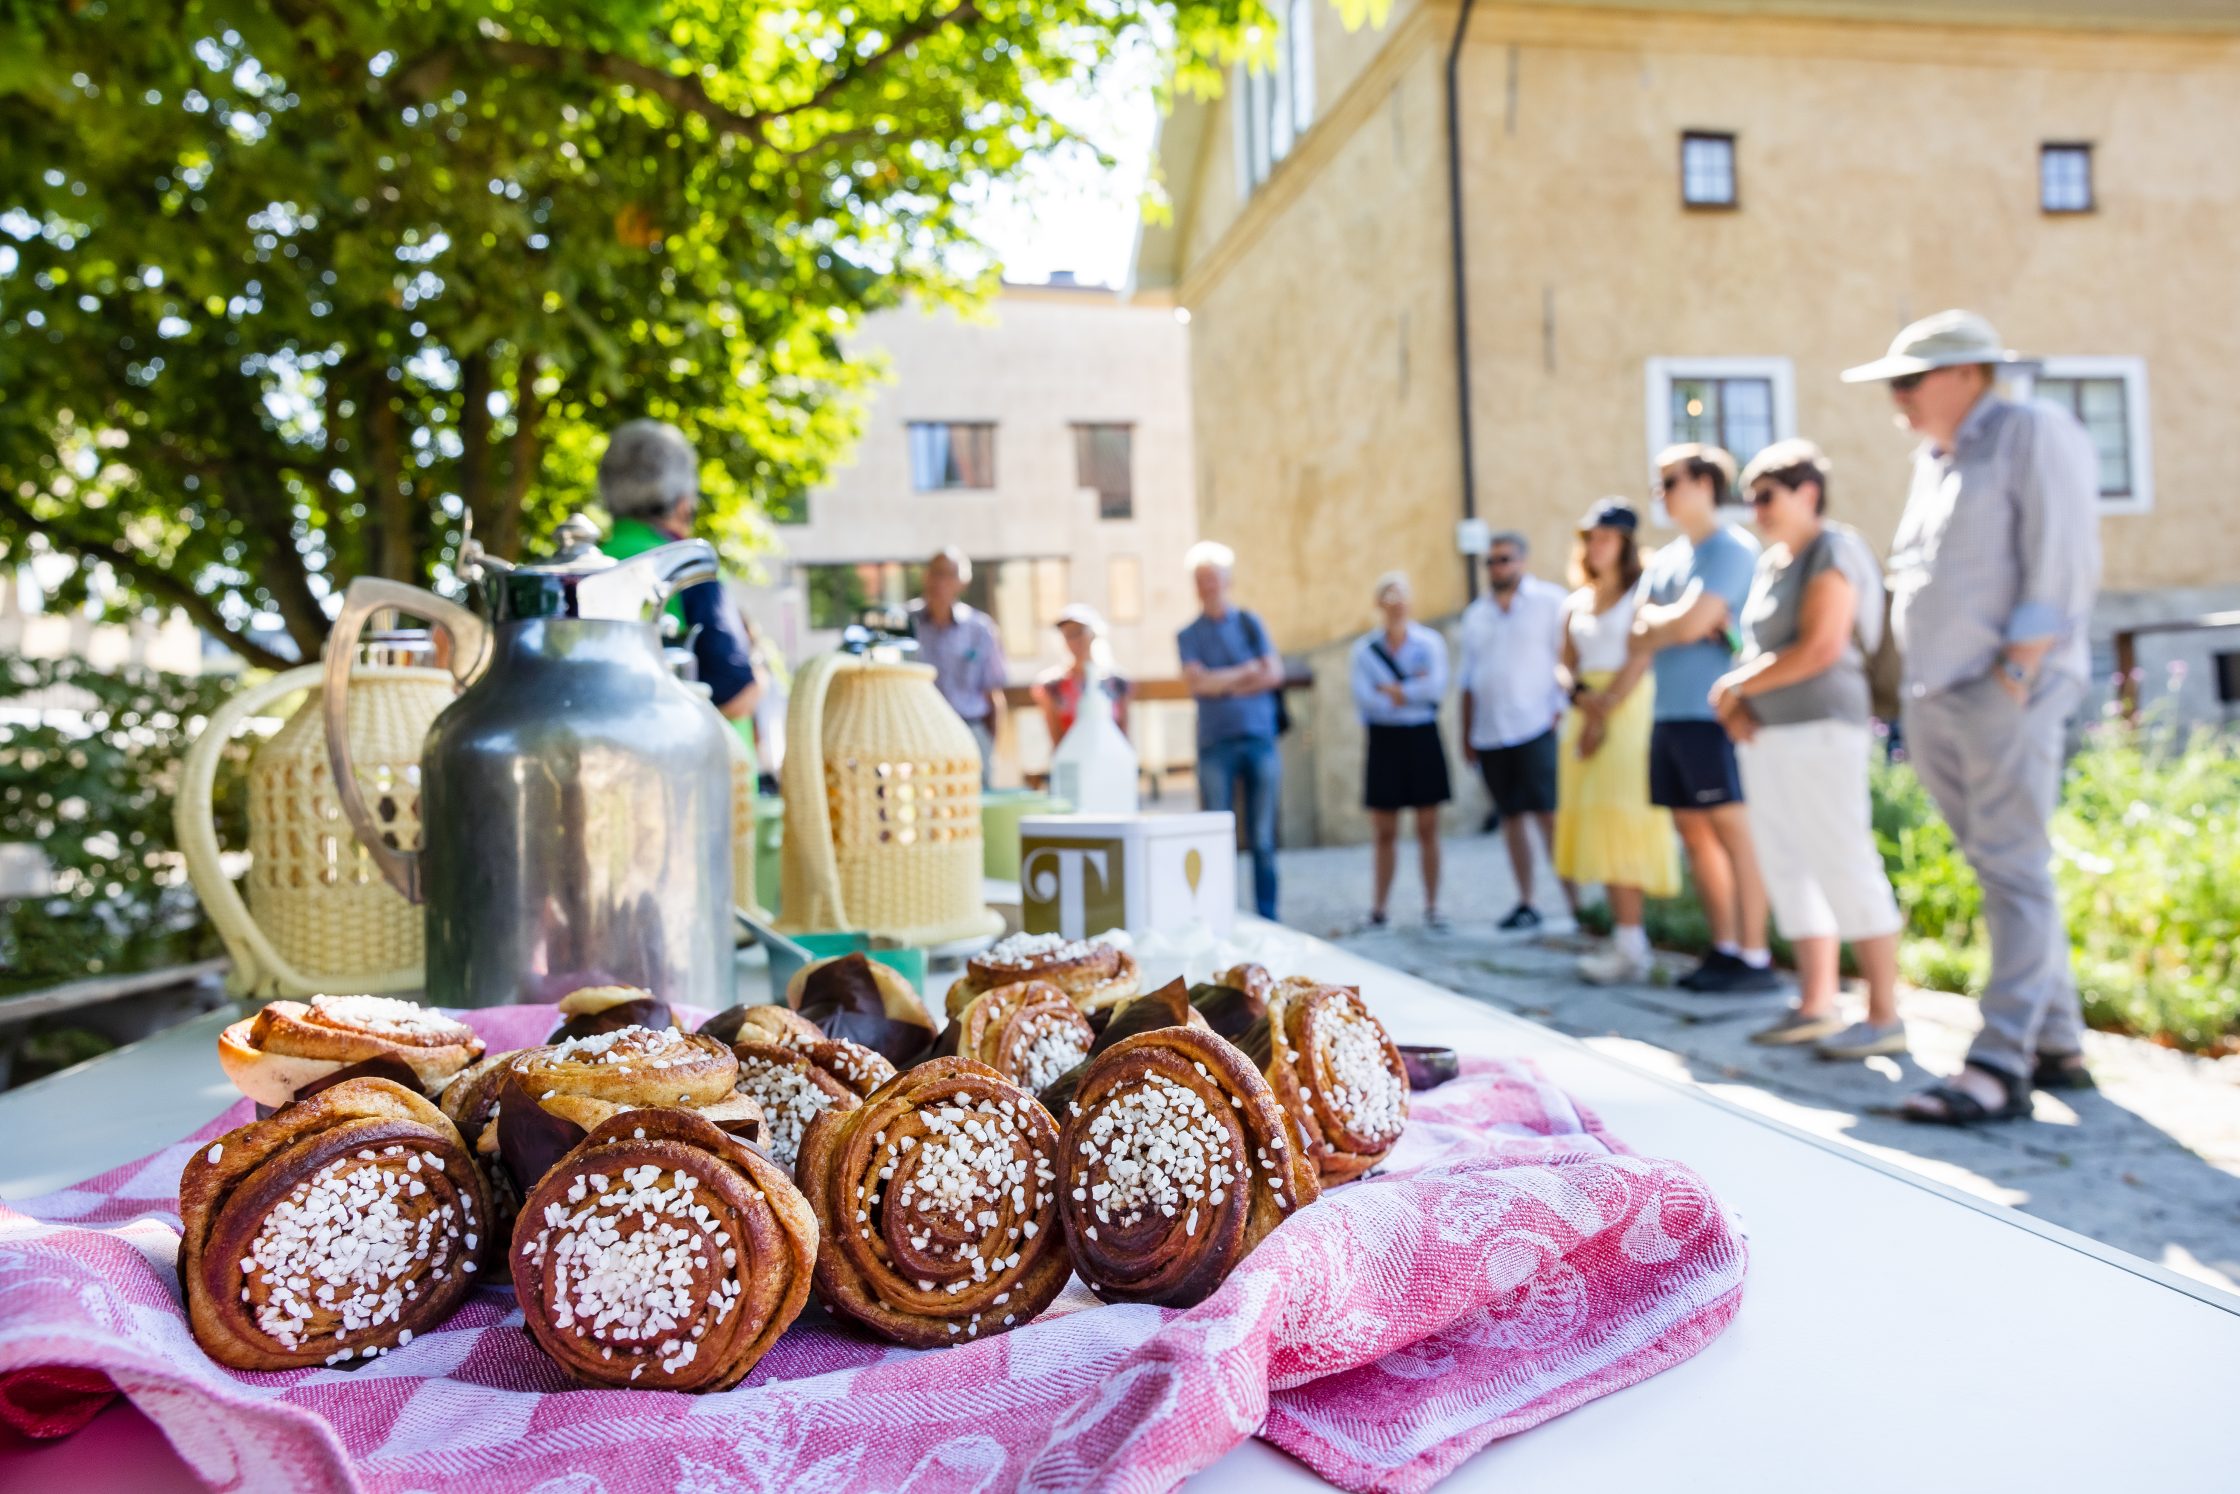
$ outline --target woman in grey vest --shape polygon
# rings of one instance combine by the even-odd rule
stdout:
[[[1897,938],[1902,923],[1871,828],[1869,783],[1870,721],[1865,655],[1879,638],[1882,592],[1875,557],[1856,532],[1825,520],[1828,462],[1814,443],[1794,439],[1767,448],[1752,461],[1738,486],[1749,495],[1765,545],[1741,619],[1744,647],[1740,663],[1712,687],[1712,705],[1735,742],[1755,841],[1777,929],[1795,948],[1801,996],[1797,1008],[1753,1038],[1772,1045],[1812,1043],[1822,1058],[1852,1059],[1905,1052],[1906,1038],[1895,1005]],[[1867,1020],[1846,1025],[1837,1008],[1839,942],[1849,942],[1869,987]]]

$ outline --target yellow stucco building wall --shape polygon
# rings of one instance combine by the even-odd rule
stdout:
[[[1885,546],[1899,516],[1911,440],[1894,428],[1883,391],[1840,384],[1839,369],[1879,354],[1898,325],[1949,304],[1982,310],[2025,353],[2138,359],[2144,370],[2154,494],[2151,511],[2106,516],[2103,620],[2240,603],[2240,530],[2227,521],[2240,437],[2240,7],[2187,0],[2126,6],[2049,0],[2023,25],[1990,0],[1921,7],[1806,2],[1782,6],[1476,5],[1459,58],[1475,472],[1479,514],[1533,538],[1539,573],[1558,579],[1572,521],[1599,495],[1648,495],[1652,359],[1784,359],[1795,432],[1820,440],[1836,463],[1833,509]],[[1369,624],[1368,585],[1385,568],[1409,569],[1428,617],[1454,612],[1465,599],[1453,532],[1462,510],[1448,207],[1445,66],[1459,7],[1402,0],[1381,30],[1344,34],[1328,6],[1318,10],[1314,124],[1252,193],[1240,193],[1233,98],[1185,106],[1167,123],[1159,164],[1175,205],[1171,224],[1144,234],[1137,275],[1189,307],[1201,531],[1238,547],[1240,588],[1290,650],[1316,650]],[[1734,134],[1740,207],[1710,212],[1681,205],[1678,141],[1690,129]],[[2040,145],[2091,142],[2097,210],[2067,217],[2039,209]]]
[[[1551,570],[1572,518],[1599,494],[1645,494],[1645,368],[1651,358],[1788,358],[1798,432],[1819,438],[1838,466],[1838,508],[1878,540],[1895,525],[1910,442],[1892,428],[1884,396],[1838,383],[1839,369],[1877,354],[1901,322],[1952,303],[1981,309],[2025,352],[2143,359],[2151,402],[2154,509],[2104,520],[2109,591],[2240,582],[2240,536],[2221,520],[2240,438],[2240,38],[2102,23],[2061,27],[1479,5],[1460,59],[1476,471],[1481,514],[1532,534]],[[1161,160],[1177,204],[1163,275],[1190,309],[1202,531],[1237,541],[1248,586],[1288,647],[1310,647],[1367,618],[1366,584],[1391,564],[1415,571],[1428,613],[1462,602],[1452,528],[1461,511],[1447,211],[1444,63],[1457,8],[1398,5],[1382,31],[1344,36],[1327,8],[1318,23],[1317,121],[1252,195],[1239,194],[1226,100],[1194,124],[1194,161]],[[1685,209],[1679,200],[1678,139],[1689,128],[1735,133],[1741,207],[1728,213]],[[2038,209],[2038,146],[2070,139],[2094,144],[2097,212],[2055,217]],[[2211,11],[2180,6],[2176,22],[2203,24]]]

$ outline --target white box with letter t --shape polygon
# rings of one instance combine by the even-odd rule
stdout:
[[[1136,937],[1205,925],[1217,937],[1228,933],[1234,922],[1238,881],[1234,815],[1227,811],[1168,814],[1030,816],[1021,818],[1021,911],[1024,931],[1084,939],[1117,927]]]

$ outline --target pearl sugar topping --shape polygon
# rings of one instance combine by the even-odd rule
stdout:
[[[762,1108],[764,1144],[772,1159],[789,1171],[794,1167],[804,1133],[815,1116],[832,1105],[835,1100],[797,1068],[750,1056],[740,1059],[738,1089],[754,1098]]]
[[[991,968],[1025,968],[1042,962],[1077,959],[1092,953],[1092,944],[1086,941],[1070,940],[1061,935],[1018,933],[1010,936],[993,945],[979,957],[979,963]]]
[[[240,1267],[245,1277],[267,1291],[254,1316],[258,1327],[290,1352],[325,1333],[344,1344],[348,1335],[399,1320],[429,1279],[445,1277],[475,1247],[478,1224],[466,1193],[425,1208],[412,1201],[431,1196],[425,1178],[443,1171],[440,1158],[392,1144],[377,1154],[369,1148],[330,1162],[300,1184],[268,1212]],[[350,1357],[347,1347],[329,1361]]]
[[[656,1030],[634,1025],[561,1042],[552,1046],[543,1057],[547,1063],[578,1062],[619,1065],[645,1062],[655,1068],[666,1068],[690,1059],[696,1050],[682,1035],[672,1030]]]
[[[313,996],[309,1002],[313,1022],[410,1043],[454,1043],[469,1040],[473,1034],[463,1024],[414,1003],[396,998],[370,995]]]
[[[697,1194],[701,1180],[689,1172],[644,1163],[576,1177],[562,1202],[549,1203],[528,1251],[533,1261],[551,1264],[553,1327],[605,1345],[609,1360],[617,1348],[651,1358],[664,1374],[675,1375],[698,1358],[701,1337],[735,1310],[741,1290],[738,1239]],[[710,1274],[720,1277],[711,1293],[699,1284]]]
[[[1317,1024],[1316,1042],[1322,1069],[1328,1075],[1327,1092],[1330,1105],[1350,1130],[1362,1136],[1379,1139],[1398,1135],[1405,1123],[1405,1096],[1400,1076],[1393,1071],[1380,1027],[1351,999],[1328,1011],[1327,1019]]]
[[[1103,1180],[1077,1188],[1075,1198],[1089,1203],[1099,1221],[1130,1228],[1149,1214],[1183,1219],[1186,1233],[1195,1234],[1202,1206],[1218,1207],[1225,1202],[1228,1189],[1249,1172],[1231,1150],[1229,1134],[1199,1093],[1156,1072],[1096,1108],[1081,1144],[1085,1163],[1102,1165]]]
[[[890,1144],[881,1132],[878,1183],[894,1192],[893,1206],[912,1211],[911,1218],[960,1219],[983,1232],[957,1245],[956,1263],[969,1272],[970,1283],[986,1282],[993,1270],[1017,1268],[1023,1240],[1035,1234],[1034,1216],[1040,1213],[1056,1178],[1051,1162],[1036,1149],[1023,1117],[1031,1099],[984,1099],[968,1104],[960,1100],[921,1110],[917,1115],[925,1133],[923,1143],[905,1133]],[[910,1236],[915,1250],[929,1250],[931,1232]],[[963,1291],[968,1283],[960,1278],[943,1289],[952,1294]],[[931,1282],[918,1282],[920,1290],[933,1290]]]
[[[1036,1024],[1014,1043],[1010,1058],[1023,1086],[1032,1091],[1041,1091],[1080,1062],[1086,1054],[1088,1045],[1081,1040],[1078,1028],[1073,1023],[1051,1020]]]

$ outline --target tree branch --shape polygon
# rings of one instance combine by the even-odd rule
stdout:
[[[747,135],[765,143],[770,122],[825,106],[851,85],[875,73],[908,48],[950,26],[968,24],[980,17],[974,0],[965,0],[945,13],[927,12],[893,32],[882,46],[833,70],[806,99],[769,109],[740,111],[711,98],[698,78],[610,53],[576,51],[559,45],[495,38],[479,44],[490,61],[527,70],[558,73],[573,72],[642,89],[728,133]],[[442,92],[451,80],[457,59],[453,53],[438,52],[424,55],[396,71],[398,91],[423,99]]]
[[[384,369],[375,364],[367,369],[367,391],[363,399],[368,455],[375,491],[372,509],[376,524],[370,558],[372,574],[398,580],[412,580],[411,514],[403,489],[397,413]]]
[[[950,11],[939,16],[931,9],[893,33],[882,48],[837,70],[807,99],[795,104],[761,112],[757,117],[764,122],[823,106],[851,83],[878,70],[894,57],[940,30],[953,24],[966,24],[979,18],[974,0],[965,0]]]
[[[309,572],[297,543],[292,498],[274,474],[262,468],[233,469],[231,488],[243,494],[244,503],[273,542],[257,578],[271,595],[289,633],[306,661],[318,658],[331,622],[309,583]]]
[[[467,511],[474,516],[477,532],[489,537],[494,528],[491,427],[489,398],[493,383],[491,356],[486,346],[461,355],[459,382],[460,397],[459,428],[462,445],[459,492]]]
[[[104,561],[149,597],[179,607],[204,631],[218,638],[252,666],[284,671],[298,663],[261,644],[229,624],[211,599],[194,590],[186,581],[165,569],[161,561],[133,549],[121,538],[99,541],[76,533],[54,521],[40,519],[12,489],[0,488],[0,504],[23,528],[43,534],[60,549]]]
[[[485,545],[492,546],[492,553],[512,557],[518,550],[524,506],[541,461],[541,421],[543,409],[534,387],[541,360],[537,353],[525,350],[519,355],[514,400],[515,427],[511,445],[511,465],[505,503]]]

